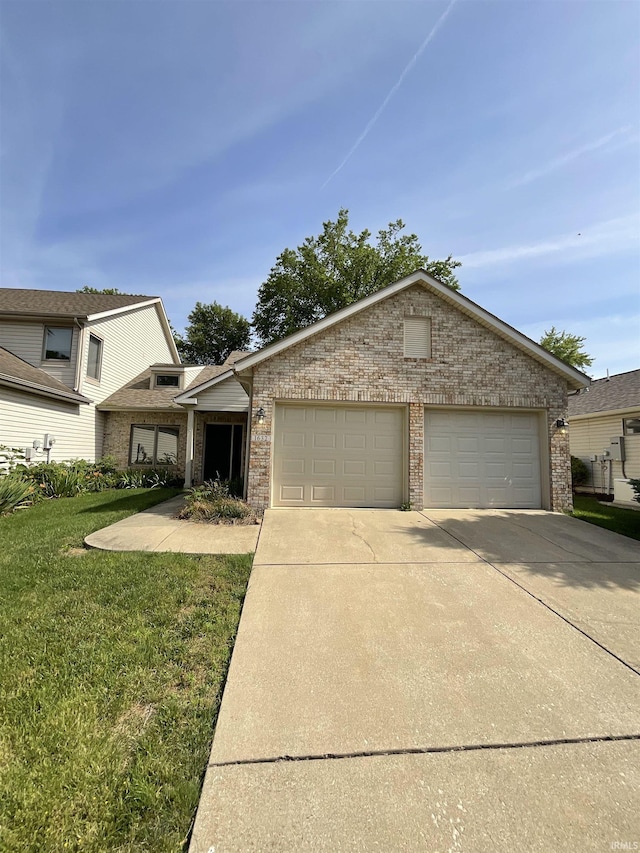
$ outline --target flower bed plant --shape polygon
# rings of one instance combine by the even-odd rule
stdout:
[[[185,507],[179,512],[178,517],[182,519],[220,524],[254,524],[259,522],[259,518],[256,512],[244,501],[232,495],[230,482],[216,480],[206,482],[200,486],[190,489],[187,494]]]

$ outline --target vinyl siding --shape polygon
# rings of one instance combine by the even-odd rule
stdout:
[[[589,483],[597,491],[607,492],[608,463],[603,466],[600,462],[590,462],[590,455],[601,455],[609,446],[611,437],[623,435],[622,428],[623,417],[640,417],[640,409],[624,415],[611,415],[595,416],[582,420],[571,419],[569,430],[571,454],[582,459],[592,473]],[[626,453],[625,472],[627,477],[640,479],[640,435],[625,436],[625,449]],[[622,462],[612,460],[612,480],[623,477]]]
[[[247,412],[249,399],[247,394],[237,380],[233,378],[229,378],[211,387],[205,391],[197,393],[198,411],[207,410],[225,412]]]
[[[81,392],[98,404],[124,385],[153,363],[172,363],[173,359],[169,345],[165,337],[155,305],[146,308],[121,314],[88,324],[83,349]],[[89,338],[91,332],[103,340],[101,377],[99,383],[86,376],[88,356]]]
[[[30,364],[44,370],[50,375],[72,388],[74,387],[76,358],[79,336],[78,326],[73,328],[71,360],[67,363],[47,361],[42,359],[45,325],[63,327],[64,323],[57,324],[53,322],[48,324],[11,321],[0,321],[0,345]]]
[[[68,404],[2,387],[0,391],[0,444],[21,448],[32,445],[35,439],[42,440],[45,433],[51,433],[57,438],[51,454],[51,461],[60,461],[75,458],[84,458],[92,460],[102,455],[104,415],[88,405]],[[36,458],[43,460],[44,456]]]

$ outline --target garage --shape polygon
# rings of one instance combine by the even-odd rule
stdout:
[[[404,408],[394,407],[277,404],[274,410],[272,505],[282,507],[370,507],[385,508],[398,507],[404,499]]]
[[[447,508],[541,508],[541,479],[539,417],[536,412],[433,410],[425,410],[425,506]]]

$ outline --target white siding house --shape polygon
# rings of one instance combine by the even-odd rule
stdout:
[[[95,406],[154,362],[180,363],[162,301],[156,297],[0,289],[0,445],[19,448],[29,447],[47,433],[56,436],[50,458],[59,460],[77,458],[92,460],[102,455],[105,416]],[[61,358],[53,358],[46,345],[48,328],[63,342]]]

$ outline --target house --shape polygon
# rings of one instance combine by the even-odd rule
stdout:
[[[71,439],[57,457],[115,455],[120,466],[169,466],[189,484],[218,476],[224,479],[244,478],[246,497],[255,508],[284,507],[420,507],[543,508],[561,511],[571,508],[570,455],[566,425],[568,393],[588,386],[588,378],[467,298],[420,271],[413,274],[255,353],[233,353],[222,366],[180,365],[160,301],[145,297],[120,297],[134,301],[93,306],[75,301],[80,294],[44,296],[36,318],[22,310],[18,319],[0,314],[12,336],[0,338],[8,353],[0,362],[20,388],[1,389],[25,397],[38,429],[21,413],[22,425],[10,443],[0,431],[0,443],[22,445],[44,429],[70,432]],[[91,412],[96,426],[83,444],[66,422],[53,423],[54,406],[80,420],[79,412]],[[130,326],[118,345],[109,325],[133,321],[145,311],[158,317],[153,331]],[[99,380],[93,378],[98,318],[102,324]],[[31,348],[21,347],[20,323],[33,328]],[[52,315],[53,305],[67,314]]]
[[[103,454],[105,416],[98,405],[152,362],[168,362],[174,367],[180,363],[167,318],[160,297],[117,295],[2,288],[0,292],[0,444],[11,447],[31,447],[34,441],[42,442],[46,434],[56,438],[50,454],[53,459],[85,458],[92,461]]]
[[[628,478],[640,478],[640,369],[631,371],[592,381],[591,385],[569,398],[570,440],[571,453],[585,462],[590,473],[589,482],[579,490],[600,494],[613,495],[615,502],[634,502],[634,494],[628,482]]]
[[[306,507],[310,506],[395,507],[410,501],[413,507],[483,507],[544,508],[560,511],[572,508],[569,443],[565,422],[568,392],[587,386],[588,378],[464,296],[443,285],[421,270],[278,342],[236,361],[231,368],[250,398],[247,463],[247,498],[255,507]],[[201,399],[198,387],[191,389],[192,399]]]

